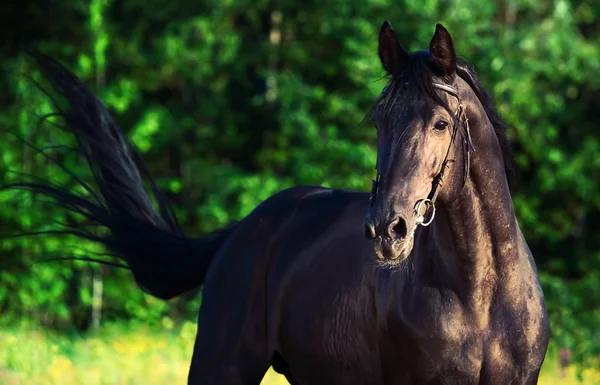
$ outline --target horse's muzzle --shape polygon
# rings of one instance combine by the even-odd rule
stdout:
[[[416,227],[415,222],[409,226],[406,220],[400,216],[394,215],[391,220],[381,221],[378,227],[374,221],[369,218],[365,219],[364,235],[367,240],[372,246],[378,260],[388,262],[399,262],[407,258],[412,250],[414,242],[413,234]]]

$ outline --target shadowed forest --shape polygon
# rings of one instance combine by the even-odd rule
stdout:
[[[386,81],[377,53],[377,34],[384,19],[391,20],[403,46],[410,51],[427,48],[436,23],[442,22],[452,35],[458,55],[472,63],[507,124],[514,157],[516,183],[512,193],[517,218],[538,265],[551,322],[551,343],[539,384],[600,383],[600,148],[600,2],[593,0],[481,0],[244,1],[135,0],[43,1],[0,7],[4,31],[0,46],[0,186],[23,180],[23,174],[32,174],[66,187],[77,185],[67,173],[29,145],[45,147],[48,155],[88,182],[92,179],[87,164],[60,146],[72,146],[75,140],[44,117],[55,111],[50,100],[35,84],[48,89],[35,64],[21,49],[32,47],[56,58],[92,87],[139,150],[162,191],[175,206],[177,216],[188,235],[200,235],[244,217],[262,201],[282,189],[296,185],[319,185],[370,191],[377,151],[376,134],[368,114]],[[185,384],[195,333],[195,322],[201,301],[201,289],[165,303],[140,291],[128,270],[82,261],[43,261],[74,256],[102,258],[104,251],[93,243],[58,235],[9,237],[18,233],[46,230],[83,220],[35,196],[0,190],[0,384]],[[283,378],[269,372],[263,384],[287,383]]]

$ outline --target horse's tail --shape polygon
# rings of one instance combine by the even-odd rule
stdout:
[[[54,89],[68,102],[69,108],[64,109],[54,102],[59,114],[65,120],[67,130],[74,134],[78,145],[73,150],[86,159],[92,171],[98,189],[94,189],[63,167],[87,192],[86,197],[46,182],[16,183],[4,186],[0,189],[21,189],[46,196],[66,210],[83,216],[92,228],[108,230],[101,234],[97,231],[91,232],[84,224],[70,225],[63,230],[46,232],[70,234],[102,243],[115,256],[124,261],[132,272],[138,285],[149,294],[162,299],[170,299],[201,285],[213,257],[232,230],[228,228],[216,231],[202,238],[189,238],[182,231],[171,208],[159,192],[153,179],[147,170],[139,154],[127,140],[117,124],[101,102],[75,75],[51,58],[39,53],[29,53],[37,60],[43,72],[50,80]],[[142,176],[148,181],[160,210],[155,210],[151,199],[144,188]]]

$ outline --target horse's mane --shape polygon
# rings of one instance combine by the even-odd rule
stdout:
[[[480,82],[474,69],[469,63],[464,60],[459,59],[457,62],[457,75],[461,78],[470,86],[478,98],[486,113],[493,127],[501,149],[507,179],[510,187],[512,186],[514,176],[513,171],[513,160],[510,143],[506,134],[507,125],[497,111],[493,100],[491,96],[483,87]]]
[[[449,108],[445,102],[439,95],[438,91],[433,85],[434,70],[427,49],[411,53],[410,59],[400,73],[393,75],[377,103],[383,107],[384,114],[387,114],[396,103],[407,86],[415,88],[417,92],[424,93],[444,107]],[[500,116],[489,93],[482,86],[473,67],[463,59],[457,59],[457,75],[465,81],[473,90],[484,109],[493,127],[501,149],[507,179],[510,187],[513,181],[512,155],[509,141],[506,132],[507,125]]]

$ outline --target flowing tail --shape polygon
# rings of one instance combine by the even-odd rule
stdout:
[[[81,215],[89,221],[93,227],[108,230],[105,235],[88,231],[85,225],[69,226],[63,230],[42,232],[69,234],[101,243],[115,256],[126,263],[140,288],[151,295],[166,300],[177,296],[202,285],[209,266],[214,255],[232,231],[231,227],[219,230],[200,238],[189,238],[182,231],[171,208],[160,193],[139,154],[127,140],[119,127],[100,100],[72,73],[53,59],[43,54],[28,52],[36,60],[56,91],[65,98],[69,105],[68,111],[54,103],[59,115],[65,120],[68,129],[77,139],[77,148],[73,150],[86,159],[92,171],[97,187],[97,191],[64,168],[88,192],[88,198],[42,181],[15,183],[0,187],[1,190],[12,189],[25,190],[48,197],[62,208]],[[150,197],[144,188],[142,174],[149,183],[160,210],[155,210]]]

